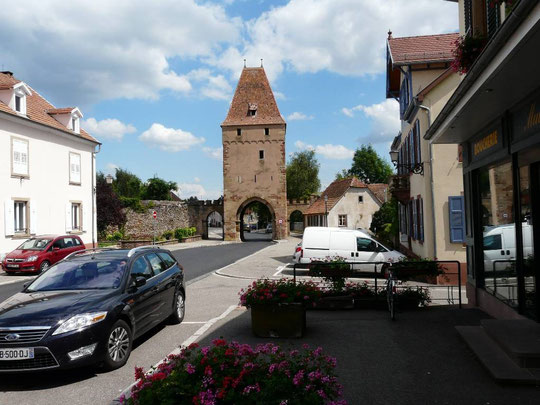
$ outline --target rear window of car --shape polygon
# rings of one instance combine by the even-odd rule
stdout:
[[[157,274],[166,270],[168,268],[167,267],[163,261],[154,253],[150,253],[146,255],[146,256],[149,261],[152,268],[155,274],[156,273]]]
[[[158,252],[157,255],[162,259],[165,264],[166,268],[167,269],[174,265],[176,261],[169,253],[163,252]]]

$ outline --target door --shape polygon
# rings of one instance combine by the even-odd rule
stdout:
[[[170,267],[155,253],[148,253],[146,256],[156,277],[157,298],[156,303],[156,309],[158,312],[160,319],[164,319],[170,315],[173,307],[173,302],[175,290],[175,285],[172,273],[166,270]]]
[[[376,241],[369,238],[361,237],[356,237],[356,243],[357,253],[355,258],[357,262],[380,262],[385,260]],[[368,264],[360,268],[365,271],[375,271],[375,269],[381,267],[374,264]]]
[[[127,299],[127,302],[131,302],[132,311],[134,316],[136,327],[136,332],[137,336],[146,331],[157,323],[156,302],[158,298],[156,284],[156,279],[150,265],[144,256],[140,256],[133,263],[130,270],[130,279],[128,282],[128,291],[130,294]],[[136,277],[144,277],[146,280],[146,284],[138,288],[134,284]]]

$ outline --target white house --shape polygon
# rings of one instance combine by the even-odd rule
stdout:
[[[366,184],[353,177],[335,181],[329,185],[321,195],[305,212],[305,222],[307,226],[322,226],[341,227],[351,229],[369,229],[372,221],[373,214],[378,211],[381,206],[387,199],[388,184]]]
[[[0,216],[0,256],[14,249],[25,239],[33,235],[70,233],[79,235],[89,247],[96,242],[95,189],[95,155],[99,150],[100,143],[79,127],[83,115],[78,108],[56,108],[25,83],[15,78],[11,72],[0,72],[0,202],[3,212]]]

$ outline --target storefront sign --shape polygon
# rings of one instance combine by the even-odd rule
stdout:
[[[502,141],[502,128],[499,122],[498,125],[489,127],[487,130],[485,130],[473,140],[470,143],[470,154],[472,162],[477,161],[489,155],[495,151],[501,150],[503,146]]]
[[[513,124],[513,137],[514,141],[523,139],[531,135],[540,133],[540,95],[537,96],[525,104],[513,114],[512,120]]]

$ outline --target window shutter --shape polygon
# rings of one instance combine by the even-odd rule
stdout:
[[[9,199],[10,200],[5,200],[4,211],[4,217],[5,235],[8,236],[14,235],[14,203],[13,201]]]
[[[71,232],[72,230],[72,222],[71,203],[67,203],[66,205],[65,212],[65,219],[66,225],[65,223],[66,232]]]
[[[417,163],[421,163],[422,162],[421,153],[421,142],[420,129],[420,125],[419,120],[416,120],[415,126],[415,130],[417,143]]]
[[[465,29],[465,33],[468,34],[472,35],[472,32],[470,32],[472,29],[472,0],[464,0],[464,9]]]
[[[80,204],[79,209],[79,216],[80,214],[79,221],[79,227],[82,232],[85,224],[85,221],[83,219],[83,206],[84,205]]]
[[[38,222],[37,213],[37,209],[36,205],[37,205],[35,201],[31,201],[30,204],[30,216],[29,220],[30,226],[30,233],[35,235],[36,233],[37,235],[37,220]]]
[[[418,223],[417,200],[414,199],[410,202],[412,203],[413,221],[413,239],[418,240]]]
[[[419,210],[420,214],[420,240],[423,241],[424,241],[424,225],[423,206],[423,198],[419,198],[420,206]]]
[[[450,238],[450,241],[454,243],[465,242],[465,226],[464,203],[464,196],[449,196],[449,204],[448,202],[449,210]]]
[[[28,175],[28,142],[16,139],[12,139],[12,144],[13,154],[12,158],[13,166],[13,170],[14,174],[24,175]]]

